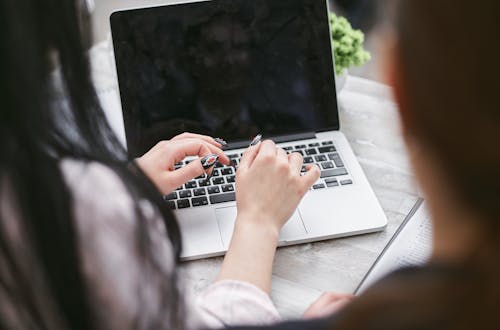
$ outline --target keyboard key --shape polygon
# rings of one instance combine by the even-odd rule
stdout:
[[[348,174],[345,168],[338,168],[334,169],[331,169],[322,171],[321,174],[321,178],[332,177],[336,176],[347,175]]]
[[[284,147],[282,148],[286,151],[290,151],[294,150],[294,148],[290,146],[291,147]]]
[[[196,179],[200,180],[201,179],[205,179],[206,178],[206,174],[203,174],[195,178]]]
[[[320,143],[312,143],[307,146],[311,147],[319,147],[320,145]]]
[[[187,199],[182,199],[177,201],[177,208],[179,209],[188,208],[192,205],[190,205],[190,201]]]
[[[184,186],[181,186],[175,190],[179,191],[185,189],[182,187]]]
[[[333,160],[338,157],[341,157],[337,154],[339,153],[330,153],[329,155],[328,153],[328,158],[331,160]]]
[[[343,162],[340,158],[336,158],[335,160],[334,158],[334,162],[337,167],[344,167],[344,163]]]
[[[216,177],[220,176],[220,171],[216,169],[214,169],[213,172],[212,177]]]
[[[182,168],[182,165],[174,165],[174,170],[178,170],[178,169]]]
[[[168,201],[175,200],[178,198],[177,194],[176,192],[172,192],[172,193],[165,196],[164,195],[164,199]]]
[[[219,186],[213,186],[208,188],[207,189],[209,194],[213,194],[220,193],[220,189]]]
[[[227,176],[226,179],[227,183],[235,183],[235,176],[233,175],[229,176]]]
[[[327,178],[326,180],[325,178],[325,183],[328,183],[326,184],[330,183],[337,182],[339,181],[335,178]]]
[[[227,202],[235,201],[235,194],[233,191],[232,193],[220,194],[210,196],[210,200],[211,204],[215,204]]]
[[[188,198],[192,197],[192,192],[189,190],[183,190],[185,191],[180,191],[179,193],[179,197],[182,198]]]
[[[308,156],[309,157],[304,157],[304,162],[305,164],[309,164],[314,163],[314,159],[313,158]]]
[[[175,210],[176,208],[176,206],[175,201],[168,201],[167,204],[170,209]]]
[[[328,156],[330,160],[334,161],[335,165],[338,167],[344,167],[344,164],[338,153],[331,153],[333,154],[329,154]]]
[[[296,151],[292,151],[300,154],[303,156],[304,156],[304,151],[302,150],[294,150]]]
[[[323,189],[326,187],[324,184],[317,184],[313,186],[313,188],[314,190]]]
[[[322,147],[318,148],[319,152],[322,153],[329,153],[337,151],[335,150],[337,149],[333,146],[324,146],[326,147]]]
[[[186,183],[185,186],[186,189],[190,189],[197,188],[198,186],[197,182],[195,181],[190,181]]]
[[[224,165],[218,162],[216,163],[214,168],[223,168],[224,166]]]
[[[304,173],[308,170],[307,169],[305,165],[303,165],[301,169],[301,172]]]
[[[309,149],[305,151],[306,155],[308,155],[309,156],[318,154],[319,153],[315,150],[317,149]]]
[[[182,166],[185,164],[182,162],[177,162],[179,163],[175,163],[174,166]]]
[[[206,191],[205,188],[200,188],[198,189],[194,189],[194,196],[199,196],[206,195]]]
[[[226,185],[222,186],[222,191],[225,192],[233,192],[234,190],[234,186],[231,184]]]
[[[329,145],[333,145],[333,141],[325,141],[321,143],[323,144],[322,145],[326,146]]]
[[[321,164],[323,169],[330,169],[334,168],[334,166],[332,162],[325,162]]]
[[[320,156],[315,156],[315,160],[318,162],[326,162],[328,160],[326,156],[324,155],[318,155]]]
[[[210,186],[210,181],[207,181],[206,179],[202,179],[198,181],[199,188],[200,187],[206,187]]]
[[[339,185],[339,184],[336,180],[335,182],[327,183],[327,187],[338,187]]]
[[[305,149],[306,147],[306,145],[299,145],[294,148],[298,150],[301,149]]]
[[[221,171],[222,175],[232,175],[234,172],[232,168],[225,168]]]
[[[208,199],[205,197],[200,197],[196,198],[193,198],[192,201],[192,206],[195,207],[208,205]]]
[[[339,183],[341,183],[341,185],[349,185],[353,184],[353,181],[351,180],[343,180]]]
[[[237,154],[232,154],[227,156],[229,157],[227,158],[231,159],[235,159],[239,158],[239,155]]]
[[[214,185],[218,185],[226,183],[225,182],[225,181],[223,177],[217,177],[219,178],[215,178],[212,180]]]

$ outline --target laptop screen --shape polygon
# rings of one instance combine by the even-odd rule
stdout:
[[[326,0],[215,0],[116,12],[111,19],[114,46],[129,152],[133,156],[141,155],[158,142],[186,131],[222,138],[229,142],[247,141],[259,133],[267,137],[339,129],[333,62]]]

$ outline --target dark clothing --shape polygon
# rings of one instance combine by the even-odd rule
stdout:
[[[381,329],[385,330],[402,329],[500,329],[500,303],[497,294],[495,301],[484,297],[491,297],[491,274],[485,275],[471,267],[447,267],[440,265],[429,265],[424,267],[416,267],[403,269],[395,272],[383,279],[357,298],[351,303],[330,318],[312,321],[295,321],[279,324],[271,327],[253,328],[239,328],[243,329],[307,330],[340,329]]]

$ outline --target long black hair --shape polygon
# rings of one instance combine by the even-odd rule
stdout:
[[[62,327],[74,329],[92,329],[97,327],[83,276],[76,224],[72,210],[73,199],[61,172],[60,163],[63,158],[72,158],[87,162],[96,161],[108,166],[121,178],[134,201],[148,200],[155,205],[163,216],[177,259],[180,253],[180,235],[178,226],[173,215],[162,202],[160,194],[135,165],[128,161],[126,152],[108,125],[92,83],[86,49],[90,44],[89,14],[84,0],[1,0],[0,5],[0,226],[0,295],[7,295],[21,310],[24,327],[45,329],[51,326],[35,301],[33,281],[20,265],[19,259],[22,254],[13,245],[3,206],[8,190],[9,200],[15,201],[15,208],[26,242],[40,266],[50,299]],[[161,267],[156,265],[150,249],[146,223],[139,207],[135,205],[138,220],[137,248],[146,266],[161,273]],[[172,280],[157,290],[166,294],[163,318],[171,316],[171,329],[181,328],[181,320],[176,287]],[[60,72],[66,103],[53,102],[54,86],[51,80],[54,71]],[[0,327],[9,328],[8,320],[0,305]]]

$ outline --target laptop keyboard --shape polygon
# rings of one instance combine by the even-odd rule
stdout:
[[[213,177],[207,182],[205,174],[193,180],[188,182],[164,198],[171,209],[181,209],[211,205],[235,201],[235,169],[218,163],[214,169]],[[299,143],[285,146],[280,146],[288,153],[297,152],[303,155],[304,161],[302,172],[306,172],[306,165],[317,165],[321,170],[321,177],[310,189],[315,190],[334,188],[354,184],[345,165],[332,140],[306,144]],[[239,164],[242,154],[229,152],[227,155],[232,161],[236,168]],[[188,164],[191,160],[186,160],[175,165],[176,169]]]

